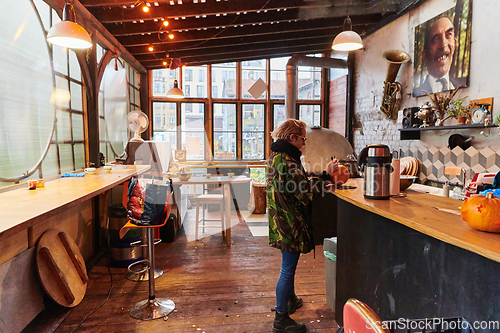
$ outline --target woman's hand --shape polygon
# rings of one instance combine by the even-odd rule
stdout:
[[[326,170],[330,176],[334,176],[333,175],[338,169],[338,160],[332,158],[332,159],[328,164],[326,168]]]

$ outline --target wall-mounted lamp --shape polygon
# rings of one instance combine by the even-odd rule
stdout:
[[[335,38],[332,45],[332,49],[336,51],[352,51],[360,49],[363,47],[362,39],[356,32],[352,31],[352,22],[350,18],[351,17],[347,17],[344,22],[344,26],[343,27],[344,31],[338,34]]]
[[[182,91],[178,86],[178,81],[176,80],[174,80],[174,87],[170,89],[167,93],[167,97],[172,98],[184,98],[184,95]]]
[[[63,16],[61,21],[53,25],[49,31],[47,37],[47,42],[63,47],[77,49],[86,49],[91,47],[92,45],[91,39],[87,31],[75,21],[75,12],[73,6],[70,4],[66,3],[63,10]]]

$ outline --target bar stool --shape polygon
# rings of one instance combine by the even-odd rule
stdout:
[[[155,243],[154,234],[154,228],[164,226],[166,223],[170,214],[171,204],[167,202],[166,206],[166,217],[161,225],[142,225],[141,221],[130,217],[126,224],[121,228],[119,234],[121,239],[125,235],[130,228],[141,228],[146,231],[146,246],[148,254],[147,259],[142,260],[131,265],[140,264],[145,261],[149,265],[143,270],[148,270],[149,291],[148,299],[136,303],[129,311],[130,315],[135,319],[148,320],[165,317],[175,309],[175,304],[172,300],[165,298],[156,298],[155,291],[155,278],[149,278],[155,276],[155,264],[154,247]],[[171,199],[172,193],[169,193]],[[171,203],[171,200],[166,201]]]
[[[148,243],[147,238],[147,230],[143,227],[141,230],[141,240],[134,242],[130,243],[130,246],[138,247],[142,247],[142,256],[143,260],[136,261],[128,266],[128,271],[130,272],[126,276],[128,280],[139,282],[148,281],[149,279],[148,251],[147,246]],[[128,186],[131,181],[126,181],[123,186],[124,187],[122,199],[122,203],[123,207],[127,207],[128,191]],[[155,279],[162,275],[163,271],[158,268],[154,268],[154,277]],[[158,244],[162,240],[154,238],[154,245]],[[141,265],[142,269],[134,270],[136,265]],[[120,238],[123,238],[125,236],[120,234]]]

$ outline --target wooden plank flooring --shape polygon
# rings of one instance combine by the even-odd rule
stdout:
[[[189,211],[186,221],[174,243],[163,243],[156,245],[156,266],[165,272],[156,281],[156,296],[172,299],[177,306],[167,319],[144,321],[133,319],[128,312],[133,304],[148,297],[148,282],[133,282],[126,279],[126,269],[110,268],[113,284],[109,298],[101,308],[91,315],[78,327],[83,318],[104,302],[111,285],[111,278],[108,271],[108,259],[104,258],[90,272],[87,294],[81,304],[70,311],[54,332],[140,332],[206,332],[227,333],[242,332],[270,332],[274,318],[275,286],[279,273],[280,251],[267,245],[267,237],[253,237],[244,221],[233,211],[233,224],[239,222],[232,230],[232,246],[228,247],[223,243],[220,231],[214,230],[214,234],[197,241],[194,240],[194,223],[191,219],[195,212]],[[322,246],[317,246],[315,260],[313,252],[301,256],[296,275],[296,293],[303,297],[304,305],[291,317],[306,324],[309,332],[334,332],[338,329],[333,312],[325,303],[325,276]]]

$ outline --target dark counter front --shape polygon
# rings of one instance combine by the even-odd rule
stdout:
[[[374,207],[367,209],[363,203],[358,204],[351,198],[340,195],[338,199],[337,230],[338,243],[337,254],[337,297],[335,307],[336,319],[340,326],[343,321],[343,306],[349,298],[356,298],[366,303],[384,320],[461,317],[472,323],[491,325],[490,329],[477,327],[476,332],[499,332],[500,312],[500,263],[469,249],[454,245],[422,230],[418,231],[410,225],[396,221],[388,216],[387,211],[376,213],[377,203],[369,204]],[[458,225],[454,230],[450,230],[450,236],[463,235],[480,242],[482,236],[489,240],[500,236],[479,232],[464,226],[459,216],[448,214],[449,219]],[[406,218],[414,222],[419,219],[432,223],[441,223],[440,219],[424,215],[429,213],[422,204],[417,209],[422,210],[419,218],[412,216],[418,212],[408,210]],[[395,204],[401,205],[401,202],[392,202],[379,203],[388,207]],[[459,206],[462,202],[456,201],[455,205]],[[412,195],[424,195],[409,193],[410,200]],[[442,198],[435,197],[438,202]]]

